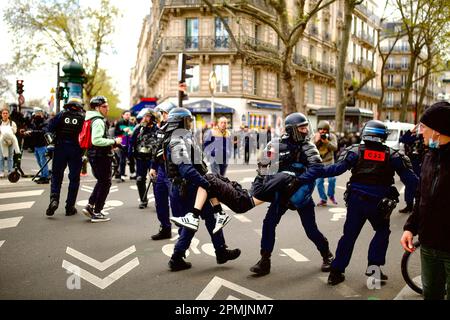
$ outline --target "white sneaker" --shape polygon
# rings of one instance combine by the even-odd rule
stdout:
[[[222,211],[222,212],[217,214],[216,217],[216,224],[214,229],[213,230],[213,234],[214,234],[221,230],[230,220],[231,219],[229,215]]]
[[[184,217],[171,217],[170,220],[180,227],[185,227],[191,230],[196,231],[198,230],[199,223],[199,219],[194,216],[193,213],[188,212]]]
[[[108,217],[107,217],[101,213],[94,213],[91,219],[91,222],[95,223],[100,222],[104,222],[112,220]]]

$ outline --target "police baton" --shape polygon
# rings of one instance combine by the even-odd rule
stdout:
[[[150,186],[151,186],[153,182],[153,178],[148,179],[150,180],[145,192],[144,197],[143,195],[143,199],[147,199],[148,192],[150,188]]]
[[[49,157],[46,162],[40,169],[32,179],[33,183],[34,181],[40,174],[43,170],[48,164],[52,159],[52,157]]]

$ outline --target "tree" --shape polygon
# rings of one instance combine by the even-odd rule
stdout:
[[[7,93],[13,93],[13,88],[10,82],[7,78],[8,75],[12,74],[11,70],[11,66],[8,64],[0,64],[0,96],[2,96]]]
[[[376,73],[372,70],[368,71],[364,78],[360,81],[352,80],[351,90],[348,94],[344,93],[346,89],[344,79],[345,73],[345,68],[347,61],[347,54],[350,37],[353,15],[356,6],[361,4],[364,0],[344,0],[344,19],[343,28],[341,33],[342,37],[340,42],[336,70],[336,99],[335,130],[338,132],[344,132],[344,128],[345,108],[356,96],[359,91],[370,81],[376,77]],[[372,57],[372,61],[374,62],[375,52],[374,50]]]
[[[280,74],[283,88],[282,96],[283,116],[298,110],[295,95],[295,79],[294,56],[294,49],[297,44],[302,38],[308,23],[313,20],[318,12],[332,4],[336,0],[322,0],[310,1],[309,9],[305,8],[306,4],[306,0],[297,0],[293,11],[289,6],[286,0],[263,0],[270,12],[266,15],[257,12],[248,6],[251,2],[245,0],[234,3],[230,3],[225,1],[220,5],[213,5],[211,0],[202,0],[210,9],[215,15],[219,17],[227,31],[232,42],[237,49],[239,55],[243,58],[247,65],[264,66]],[[249,45],[244,43],[237,39],[223,15],[224,10],[229,13],[247,16],[270,28],[276,33],[281,44],[279,50],[275,50],[254,43]],[[298,111],[305,112],[302,103]],[[258,54],[255,49],[264,53],[264,55]]]
[[[43,63],[49,58],[55,62],[63,58],[68,61],[73,59],[82,64],[86,72],[86,82],[84,86],[85,98],[88,102],[96,93],[96,82],[105,80],[99,80],[100,72],[100,63],[103,55],[112,49],[110,36],[114,33],[114,22],[118,14],[118,9],[112,5],[109,0],[101,0],[100,8],[82,7],[78,0],[43,0],[39,1],[29,0],[15,0],[10,2],[4,13],[4,18],[11,32],[19,36],[15,38],[14,46],[15,52],[15,65],[20,66],[22,70],[30,70]]]
[[[418,63],[428,63],[421,61],[424,49],[427,50],[427,39],[430,39],[430,34],[432,34],[431,39],[437,37],[445,40],[445,33],[448,32],[448,19],[450,7],[448,0],[395,0],[396,7],[400,15],[400,19],[405,29],[406,35],[409,45],[410,55],[409,68],[405,86],[403,92],[401,103],[400,121],[406,121],[406,116],[410,93],[414,84],[418,79],[414,79]],[[425,60],[429,60],[429,54]],[[430,63],[427,67],[431,67]]]

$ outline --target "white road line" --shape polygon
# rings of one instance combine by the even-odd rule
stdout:
[[[351,298],[360,297],[360,294],[359,294],[351,288],[346,285],[342,283],[332,287],[341,295],[347,298]],[[328,285],[327,283],[328,279],[327,277],[319,277],[319,279],[323,282]]]
[[[7,211],[19,210],[24,209],[28,209],[32,207],[34,205],[35,201],[30,201],[32,202],[28,202],[12,203],[8,204],[0,205],[0,212]]]
[[[63,259],[62,267],[67,270],[73,273],[101,289],[105,289],[106,288],[126,274],[139,265],[139,261],[138,258],[135,258],[129,262],[109,275],[102,279],[83,269]]]
[[[341,186],[336,186],[336,188],[342,190],[346,190],[346,188]]]
[[[41,189],[43,190],[36,190],[26,191],[16,192],[4,193],[0,193],[0,199],[6,199],[23,197],[38,196],[43,194],[45,190]]]
[[[232,216],[243,223],[250,223],[251,221],[251,220],[244,216],[245,215],[239,214],[234,214],[236,215]]]
[[[281,249],[281,251],[282,251],[291,258],[295,261],[298,262],[305,262],[310,261],[309,259],[304,256],[294,249]]]
[[[134,245],[129,248],[110,258],[103,262],[100,262],[88,256],[69,247],[67,247],[66,253],[78,259],[91,266],[92,266],[101,271],[103,271],[110,267],[124,258],[137,251]]]
[[[19,224],[23,217],[21,216],[22,217],[17,217],[4,219],[0,219],[0,229],[3,229],[15,227]]]
[[[217,293],[221,287],[225,287],[255,300],[272,300],[272,299],[259,293],[246,288],[216,276],[215,276],[202,291],[197,297],[196,300],[212,300]]]
[[[5,240],[1,240],[3,241],[0,241],[0,248],[5,242]]]

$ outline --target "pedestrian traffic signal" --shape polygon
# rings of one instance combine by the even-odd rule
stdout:
[[[16,80],[16,93],[20,95],[23,94],[24,90],[24,84],[23,86],[24,81],[22,80]]]
[[[70,88],[68,87],[59,87],[58,90],[59,90],[58,93],[59,100],[66,100],[66,102],[69,98]]]

